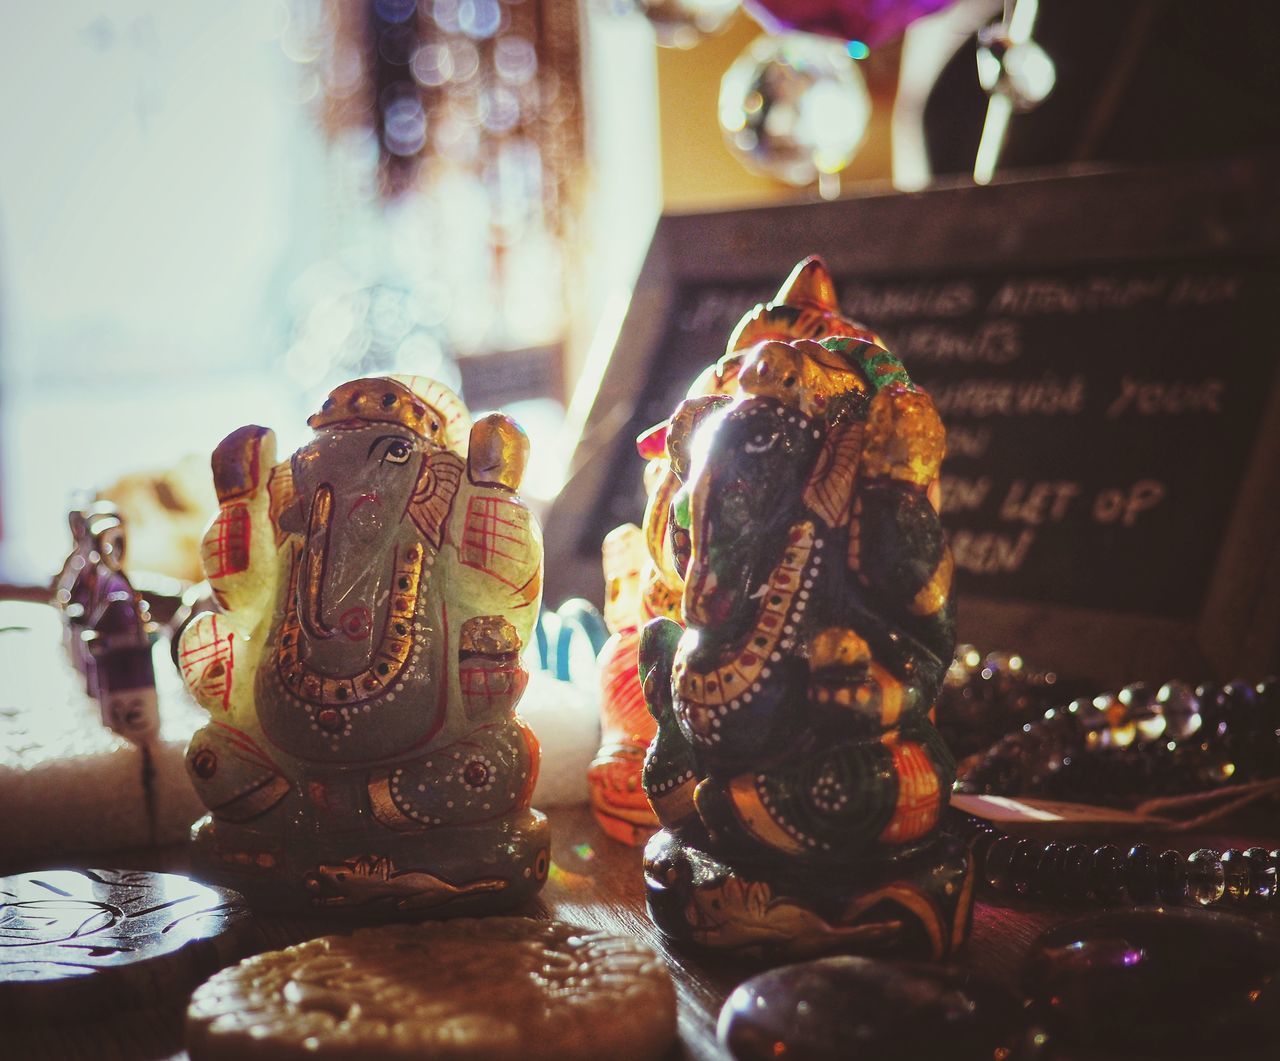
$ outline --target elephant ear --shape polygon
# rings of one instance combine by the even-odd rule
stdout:
[[[421,534],[436,550],[440,547],[447,521],[465,469],[465,462],[452,451],[442,450],[426,457],[423,461],[417,484],[409,505],[409,514]]]
[[[677,407],[670,420],[665,438],[666,452],[677,476],[684,482],[690,470],[693,439],[697,429],[713,412],[732,403],[732,399],[726,395],[706,395],[683,400]]]
[[[284,461],[275,465],[270,471],[267,484],[269,499],[268,509],[275,541],[277,548],[283,544],[289,533],[299,533],[302,529],[302,525],[299,502],[294,487],[290,461]]]
[[[828,431],[821,450],[805,486],[802,498],[806,507],[820,517],[830,527],[835,528],[848,524],[850,504],[857,483],[865,426],[857,422],[847,422]]]

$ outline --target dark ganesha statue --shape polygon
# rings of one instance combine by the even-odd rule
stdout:
[[[954,761],[928,717],[954,652],[952,561],[936,511],[945,433],[930,398],[912,384],[901,362],[869,338],[842,336],[820,340],[766,341],[737,356],[738,395],[690,398],[671,419],[666,451],[681,485],[670,505],[669,539],[683,587],[681,624],[661,617],[644,627],[639,655],[645,699],[659,726],[642,771],[644,787],[663,826],[646,847],[644,865],[649,909],[659,927],[671,938],[774,958],[833,951],[893,951],[937,959],[966,938],[972,899],[972,862],[963,841],[938,828],[954,776]]]

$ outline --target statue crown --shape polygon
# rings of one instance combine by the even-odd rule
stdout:
[[[372,377],[347,382],[332,390],[319,411],[308,419],[309,427],[318,428],[344,424],[349,421],[393,423],[405,427],[419,437],[444,445],[446,441],[446,417],[403,384],[389,377]]]

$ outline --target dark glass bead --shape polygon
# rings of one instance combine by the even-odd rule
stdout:
[[[1271,902],[1274,896],[1277,882],[1277,868],[1276,861],[1266,849],[1259,847],[1253,847],[1244,852],[1244,860],[1249,872],[1250,895],[1254,904],[1263,904]]]
[[[1040,895],[1046,897],[1056,897],[1060,891],[1062,865],[1067,846],[1062,843],[1054,841],[1049,843],[1043,848],[1035,870],[1033,890]]]
[[[1250,879],[1249,868],[1244,858],[1243,852],[1237,849],[1230,849],[1223,852],[1220,860],[1224,871],[1225,889],[1232,902],[1240,903],[1250,895]]]
[[[1202,724],[1199,736],[1203,737],[1216,735],[1225,730],[1227,710],[1227,698],[1222,688],[1213,683],[1204,683],[1196,687],[1195,694],[1200,706]]]
[[[1044,847],[1036,841],[1024,838],[1016,844],[1010,861],[1010,876],[1013,887],[1018,893],[1024,895],[1031,892],[1034,876]]]
[[[1145,682],[1134,682],[1121,689],[1118,698],[1130,713],[1140,708],[1144,708],[1154,701],[1156,693]]]
[[[1190,738],[1200,730],[1202,722],[1199,701],[1194,691],[1186,683],[1179,681],[1171,681],[1162,686],[1157,695],[1157,703],[1166,718],[1165,734],[1168,739],[1179,741]]]
[[[992,842],[987,852],[984,864],[984,876],[988,884],[998,891],[1009,890],[1011,883],[1011,860],[1017,842],[1012,836],[1001,835]]]
[[[1225,873],[1219,853],[1211,849],[1203,848],[1193,852],[1186,860],[1186,890],[1188,898],[1203,906],[1209,906],[1221,899],[1225,891]]]
[[[1183,856],[1175,850],[1166,850],[1157,858],[1157,879],[1160,898],[1165,902],[1177,903],[1183,900],[1185,894],[1186,880]]]
[[[1061,880],[1062,894],[1069,899],[1082,900],[1087,897],[1090,889],[1090,879],[1092,864],[1092,851],[1084,844],[1071,844],[1064,853]]]
[[[1119,899],[1123,891],[1123,881],[1124,859],[1119,849],[1115,845],[1105,844],[1094,850],[1091,877],[1092,892],[1100,901],[1109,902]]]
[[[1259,697],[1254,686],[1244,681],[1233,681],[1224,686],[1222,691],[1226,701],[1227,721],[1230,728],[1238,732],[1242,729],[1250,733],[1256,732],[1260,727]]]
[[[974,835],[972,842],[972,847],[975,863],[980,869],[985,866],[985,858],[992,843],[1000,835],[999,831],[989,826],[982,826]]]
[[[1126,855],[1123,879],[1131,900],[1141,903],[1153,901],[1156,897],[1158,888],[1156,858],[1155,853],[1148,845],[1139,844],[1132,847]]]
[[[1270,677],[1257,684],[1257,689],[1260,712],[1269,731],[1280,728],[1280,678]]]

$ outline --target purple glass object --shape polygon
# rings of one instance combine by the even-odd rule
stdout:
[[[134,590],[122,567],[125,547],[124,527],[116,510],[108,503],[97,503],[84,511],[74,510],[69,517],[74,547],[55,583],[54,603],[62,609],[65,626],[65,638],[73,663],[84,679],[87,694],[99,703],[104,725],[137,744],[144,745],[158,735],[159,723],[147,605]]]
[[[913,21],[950,5],[954,0],[747,0],[744,7],[771,33],[794,31],[812,33],[848,41],[859,41],[871,48],[898,38]]]

